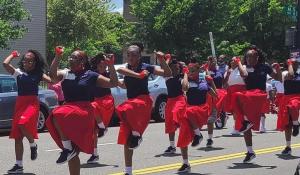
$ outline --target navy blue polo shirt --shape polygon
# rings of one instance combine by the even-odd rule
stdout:
[[[284,94],[287,95],[296,94],[300,94],[300,74],[296,73],[294,79],[290,80],[285,80],[284,83]]]
[[[19,69],[15,69],[15,71],[13,75],[16,78],[18,90],[18,95],[21,96],[29,96],[33,95],[37,96],[38,94],[38,88],[39,84],[42,79],[43,73],[24,72]]]
[[[130,100],[130,98],[135,98],[140,95],[147,95],[149,94],[148,85],[148,78],[147,76],[142,79],[138,78],[131,77],[129,76],[125,76],[124,78],[124,82],[126,86],[127,92],[127,96]],[[127,68],[137,73],[139,73],[145,70],[146,70],[151,74],[153,74],[154,70],[154,66],[144,63],[140,63],[136,70],[133,70],[131,66],[127,64]]]
[[[245,79],[246,88],[247,90],[258,89],[265,91],[266,89],[266,82],[268,73],[270,75],[271,75],[273,71],[271,67],[269,65],[263,64],[258,64],[253,68],[246,67],[247,73],[248,71],[248,75]]]
[[[68,70],[65,70],[63,80],[61,84],[65,99],[66,102],[90,101],[94,101],[94,93],[96,86],[97,79],[99,75],[99,74],[90,70],[85,71],[81,73],[76,73],[76,74]]]
[[[210,75],[213,79],[214,83],[216,87],[216,88],[221,89],[223,86],[224,73],[223,70],[219,69],[215,70],[211,71],[209,71]]]
[[[177,97],[181,95],[183,95],[182,86],[182,77],[179,75],[175,77],[170,77],[166,78],[166,83],[168,94],[168,98],[172,98]]]
[[[103,97],[107,95],[111,95],[111,90],[110,88],[96,87],[95,90],[95,94],[94,92],[95,97]],[[104,73],[100,75],[103,75],[105,77],[109,78],[109,72],[104,72]]]
[[[187,103],[190,105],[198,105],[205,104],[206,102],[206,96],[209,91],[210,91],[210,87],[206,81],[204,80],[202,80],[198,82],[196,81],[189,81],[189,88],[186,94],[187,98]]]

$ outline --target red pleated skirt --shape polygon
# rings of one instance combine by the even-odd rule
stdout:
[[[120,119],[120,127],[118,139],[118,144],[120,144],[125,145],[131,133],[131,131],[136,131],[140,133],[142,135],[147,127],[151,118],[151,114],[153,101],[149,95],[140,95],[138,97],[126,100],[125,102],[116,107],[116,112],[118,116]]]
[[[94,150],[94,145],[95,137],[94,132],[95,126],[94,109],[90,102],[68,102],[63,105],[58,107],[51,113],[46,122],[46,125],[49,131],[49,132],[53,139],[60,148],[63,148],[62,142],[59,135],[56,130],[53,123],[54,117],[60,127],[60,128],[63,133],[80,151],[88,154],[92,154]]]
[[[165,109],[165,133],[174,133],[179,125],[181,119],[186,116],[186,111],[187,105],[185,97],[183,96],[184,95],[180,96],[172,98],[168,98],[167,103]]]
[[[300,94],[294,94],[292,95],[283,95],[280,100],[279,103],[279,108],[277,124],[277,129],[281,131],[284,131],[290,125],[292,121],[297,121],[299,117],[300,103]],[[288,109],[290,112],[290,117],[289,114]]]
[[[94,107],[95,111],[95,117],[101,117],[102,120],[106,128],[109,124],[115,109],[114,104],[114,99],[112,95],[108,95],[103,97],[97,98],[95,99],[93,103],[92,101],[92,106]]]
[[[236,92],[237,98],[237,103],[240,102],[240,104],[236,104],[233,108],[234,112],[236,113],[238,118],[237,120],[243,121],[244,120],[243,116],[246,116],[250,122],[254,125],[252,128],[254,130],[259,130],[261,114],[263,113],[267,113],[268,110],[269,112],[269,107],[267,103],[267,96],[266,92],[258,89],[253,89],[255,90],[249,90],[241,92]]]
[[[195,120],[200,129],[202,126],[207,124],[207,119],[208,121],[210,106],[209,108],[208,104],[202,104],[204,105],[194,106],[189,106],[188,104],[187,108],[186,117],[181,120],[180,125],[178,140],[177,145],[179,147],[187,147],[192,141],[194,136],[194,132],[190,124],[191,118],[194,122]]]
[[[29,133],[36,139],[38,138],[37,129],[37,124],[39,113],[39,108],[40,108],[39,104],[39,100],[37,96],[17,96],[12,125],[12,127],[9,138],[18,139],[20,139],[24,137],[19,128],[19,125],[23,125],[26,129],[28,133]]]
[[[224,111],[227,112],[228,112],[232,113],[233,111],[233,106],[237,105],[236,104],[236,96],[237,98],[236,92],[242,92],[246,90],[246,86],[244,85],[232,85],[227,88],[227,94],[224,101]]]

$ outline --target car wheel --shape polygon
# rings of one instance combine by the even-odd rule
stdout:
[[[155,109],[154,117],[153,117],[156,122],[163,122],[165,119],[165,110],[167,99],[165,96],[161,96],[156,100]]]
[[[37,124],[37,128],[39,132],[45,131],[44,130],[46,126],[47,125],[45,125],[48,114],[44,108],[40,108],[38,120]]]

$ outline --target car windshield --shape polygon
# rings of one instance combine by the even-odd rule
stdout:
[[[17,91],[17,86],[16,82],[14,78],[4,77],[0,77],[0,93],[15,92]]]

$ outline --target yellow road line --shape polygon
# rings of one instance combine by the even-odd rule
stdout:
[[[239,152],[241,153],[236,153],[219,156],[212,157],[194,160],[190,161],[190,165],[193,166],[211,163],[228,160],[230,160],[243,157],[245,156],[245,152]],[[152,173],[156,173],[164,171],[173,170],[177,169],[183,164],[181,163],[173,163],[175,164],[170,164],[159,166],[152,167],[136,170],[135,170],[132,172],[136,175],[148,174]],[[267,148],[256,150],[255,151],[256,155],[265,154],[280,151],[286,147],[284,146],[278,146],[276,147]],[[294,144],[293,143],[292,148],[300,148],[300,144]],[[109,174],[112,175],[123,175],[123,173],[115,173],[113,174]]]

